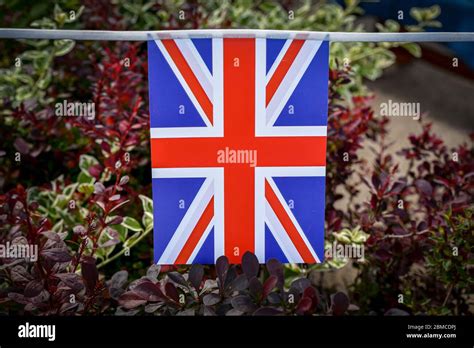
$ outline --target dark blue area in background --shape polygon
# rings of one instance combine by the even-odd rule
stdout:
[[[441,7],[441,15],[437,18],[442,24],[442,28],[425,29],[428,31],[459,32],[474,32],[474,0],[412,0],[408,1],[392,0],[383,0],[379,2],[359,4],[367,15],[374,15],[382,20],[391,19],[395,20],[402,24],[406,25],[417,24],[412,18],[409,13],[411,8],[416,7],[428,7],[436,4]],[[448,47],[465,63],[472,69],[474,69],[474,42],[450,42],[444,44]],[[398,20],[398,13],[401,9],[404,13],[404,20]],[[344,0],[337,0],[343,6]]]

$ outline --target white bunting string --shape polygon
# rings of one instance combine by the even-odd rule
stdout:
[[[115,31],[79,30],[34,29],[0,28],[0,39],[62,39],[100,41],[144,41],[157,39],[204,38],[261,38],[284,39],[299,39],[338,42],[470,42],[474,41],[474,32],[430,32],[376,33],[358,32],[326,32],[304,31],[259,30],[247,29],[231,29],[177,30],[149,31]]]

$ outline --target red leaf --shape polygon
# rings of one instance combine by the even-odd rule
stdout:
[[[267,279],[263,285],[263,291],[262,298],[265,299],[268,295],[275,287],[278,282],[278,278],[276,276],[272,275]]]

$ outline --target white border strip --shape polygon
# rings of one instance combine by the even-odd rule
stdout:
[[[34,29],[0,28],[0,38],[7,39],[63,39],[109,41],[144,41],[161,39],[200,38],[262,38],[285,39],[299,39],[338,42],[457,42],[474,41],[474,32],[415,32],[391,33],[334,32],[292,31],[246,29],[233,29],[223,30],[219,29],[185,30],[145,31],[114,31],[80,30]]]

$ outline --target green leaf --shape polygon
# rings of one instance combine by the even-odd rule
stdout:
[[[47,51],[35,50],[30,50],[23,52],[20,57],[24,60],[32,60],[41,59],[47,56],[48,55]]]
[[[421,22],[423,21],[423,13],[421,8],[414,7],[410,9],[410,13],[411,17],[415,19],[416,21]]]
[[[22,83],[27,84],[25,85],[33,86],[33,85],[35,82],[31,76],[30,75],[22,74],[18,74],[14,77],[16,77],[16,79]]]
[[[440,28],[442,27],[442,23],[439,21],[435,20],[432,20],[424,22],[424,25],[427,27],[436,28]]]
[[[65,13],[64,12],[58,4],[56,3],[54,7],[53,14],[55,21],[60,22],[61,22],[61,18],[63,23],[65,19],[60,17],[64,17]]]
[[[33,95],[33,91],[30,86],[20,86],[16,91],[16,100],[19,101],[23,101],[32,97]]]
[[[64,223],[64,220],[60,220],[52,227],[52,231],[58,233],[62,232]]]
[[[48,70],[48,71],[44,77],[37,81],[37,85],[39,89],[46,89],[49,85],[51,81],[52,77],[52,74],[50,70]]]
[[[126,248],[129,247],[142,235],[142,231],[140,231],[135,233],[126,240],[123,245],[125,249]]]
[[[44,55],[40,57],[33,60],[33,64],[34,68],[40,72],[43,72],[47,70],[49,66],[51,61],[51,57],[48,55]]]
[[[94,191],[94,185],[91,183],[81,183],[80,185],[79,183],[78,191],[83,194],[88,195],[92,194]],[[80,175],[83,174],[82,172]]]
[[[63,195],[64,195],[66,200],[70,200],[72,196],[78,185],[78,183],[74,183],[65,187],[64,192],[63,190]]]
[[[389,32],[398,32],[400,29],[400,24],[396,21],[390,19],[385,21],[385,25]]]
[[[139,195],[139,197],[142,202],[142,204],[144,212],[154,213],[153,212],[153,200],[148,197],[143,195]]]
[[[405,49],[412,55],[417,58],[421,57],[422,51],[421,52],[421,48],[418,44],[414,43],[405,43],[401,45],[404,49]]]
[[[94,178],[89,175],[89,173],[86,173],[82,171],[79,174],[77,179],[80,184],[93,184],[95,180]]]
[[[119,235],[119,239],[122,243],[125,242],[126,239],[128,234],[128,230],[127,227],[123,226],[123,222],[121,225],[115,225],[114,228],[117,231]]]
[[[124,218],[124,220],[121,225],[125,227],[130,230],[135,231],[141,231],[143,230],[142,227],[139,222],[135,219],[127,216],[127,217]]]
[[[43,19],[36,20],[31,23],[30,26],[33,27],[45,29],[55,29],[57,28],[56,24],[52,19],[46,18],[41,18]]]
[[[152,227],[153,223],[153,214],[149,212],[145,212],[143,215],[142,220],[142,222],[145,227],[145,228],[147,231]]]
[[[75,41],[71,40],[63,39],[65,40],[55,40],[54,42],[55,50],[54,52],[55,56],[62,56],[68,54],[73,49],[75,45]]]
[[[426,16],[425,14],[426,20],[432,20],[438,17],[441,13],[441,7],[438,5],[434,5],[426,9],[425,10]]]

